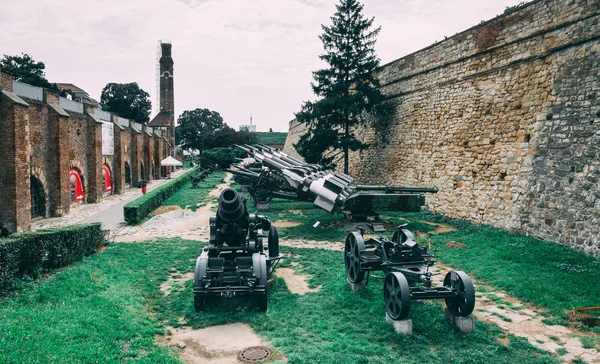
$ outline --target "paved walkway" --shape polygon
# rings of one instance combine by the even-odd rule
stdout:
[[[60,227],[69,225],[86,223],[101,222],[104,229],[116,230],[120,228],[126,224],[124,219],[123,210],[124,205],[143,195],[140,188],[127,188],[123,194],[110,195],[104,198],[101,202],[94,204],[84,204],[70,209],[69,213],[61,217],[42,219],[32,223],[32,230],[35,230]],[[148,183],[148,190],[150,191],[173,179],[159,179]],[[184,173],[184,170],[177,170],[170,175],[175,178]]]

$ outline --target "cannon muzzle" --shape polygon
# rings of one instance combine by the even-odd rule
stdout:
[[[218,205],[217,218],[227,223],[234,223],[243,224],[247,219],[248,214],[245,205],[245,197],[232,188],[227,188],[222,191],[218,201]]]

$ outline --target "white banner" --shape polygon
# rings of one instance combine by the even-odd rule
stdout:
[[[114,127],[113,123],[107,122],[103,122],[102,129],[102,155],[114,155]]]

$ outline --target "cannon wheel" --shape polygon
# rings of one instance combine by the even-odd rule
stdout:
[[[253,190],[252,196],[257,204],[265,204],[269,203],[272,199],[273,195],[273,191],[270,187],[263,183],[256,186]]]
[[[207,268],[208,264],[208,254],[204,252],[197,260],[195,268],[194,277],[194,281],[193,283],[195,288],[202,288],[202,280],[206,275]],[[200,311],[204,309],[208,302],[208,298],[204,295],[194,294],[194,307],[196,311]]]
[[[445,276],[443,285],[450,288],[453,291],[457,293],[456,297],[445,299],[446,305],[449,312],[456,316],[467,316],[471,314],[475,305],[475,294],[474,287],[471,280],[465,272],[461,271],[454,271],[449,273]]]
[[[347,236],[345,244],[345,266],[347,279],[349,283],[356,284],[363,282],[365,272],[360,269],[360,255],[365,250],[364,241],[359,232],[352,232]]]
[[[411,302],[410,289],[408,282],[404,276],[404,275],[398,272],[391,272],[386,275],[384,286],[384,300],[387,314],[394,320],[401,320],[407,317],[410,311]]]
[[[254,274],[257,278],[257,285],[264,286],[264,294],[258,295],[256,297],[256,303],[258,307],[261,311],[267,311],[268,307],[268,273],[266,257],[264,254],[258,253],[253,253],[253,268]]]

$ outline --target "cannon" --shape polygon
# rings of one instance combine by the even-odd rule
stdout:
[[[397,226],[391,241],[383,237],[363,239],[363,229],[348,234],[345,241],[344,260],[347,282],[353,285],[368,284],[370,273],[374,271],[381,271],[385,272],[383,295],[386,311],[392,320],[403,320],[409,315],[412,300],[444,299],[448,310],[452,315],[465,317],[471,314],[475,305],[475,291],[471,280],[463,271],[451,271],[445,276],[442,286],[432,287],[432,277],[434,273],[430,272],[430,267],[435,264],[434,255],[428,251],[428,247],[418,244],[413,235],[404,225]]]
[[[194,189],[198,188],[199,184],[211,173],[207,170],[203,170],[205,169],[200,168],[200,171],[191,177],[192,188]]]
[[[218,200],[218,209],[216,215],[210,217],[209,222],[210,236],[208,246],[204,248],[196,263],[194,277],[193,289],[195,310],[199,311],[205,308],[209,300],[221,298],[248,297],[254,298],[260,309],[266,310],[268,303],[267,296],[268,284],[277,263],[282,256],[279,252],[279,242],[277,230],[266,217],[248,213],[245,197],[233,189],[227,188],[222,191]]]
[[[370,216],[378,216],[379,211],[393,211],[416,212],[425,204],[425,193],[437,193],[438,189],[434,187],[353,185],[354,179],[350,176],[343,173],[328,172],[322,166],[305,162],[280,151],[264,145],[235,145],[263,165],[263,169],[258,171],[254,168],[252,170],[241,167],[227,170],[234,175],[234,180],[239,184],[246,187],[256,203],[268,203],[274,198],[309,201],[328,212],[349,212],[350,216],[360,220]]]

